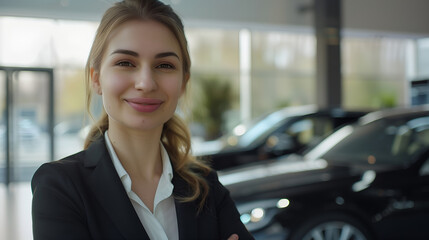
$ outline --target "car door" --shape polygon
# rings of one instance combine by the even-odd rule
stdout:
[[[429,149],[421,155],[417,168],[413,169],[413,174],[403,190],[403,195],[401,199],[396,199],[391,206],[398,210],[399,219],[403,226],[397,226],[403,229],[398,236],[404,237],[401,239],[429,239]]]
[[[376,227],[380,237],[387,239],[429,239],[429,152],[429,148],[420,153],[413,165],[401,171],[397,171],[396,173],[385,180],[384,188],[380,190],[382,195],[388,199],[386,206],[374,218],[376,221]]]

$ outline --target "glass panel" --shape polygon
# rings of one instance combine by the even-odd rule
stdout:
[[[239,48],[238,44],[239,32],[235,30],[211,29],[206,29],[194,28],[192,29],[187,29],[186,33],[189,44],[189,50],[191,55],[192,65],[192,73],[199,74],[223,74],[230,74],[235,75],[239,70]]]
[[[0,65],[9,66],[26,66],[24,67],[35,66],[40,67],[44,66],[48,67],[53,66],[57,55],[53,47],[52,37],[58,33],[55,30],[55,20],[50,19],[32,18],[0,17]]]
[[[6,118],[5,120],[6,114],[6,72],[2,70],[0,70],[0,178],[1,176],[0,182],[3,182],[5,179],[6,153]]]
[[[229,132],[239,123],[240,117],[240,106],[239,97],[240,85],[239,44],[239,30],[234,30],[193,28],[186,31],[192,62],[191,85],[187,94],[189,98],[186,104],[185,108],[191,108],[194,115],[191,119],[192,123],[190,124],[193,137],[204,137],[205,133],[204,126],[207,121],[196,118],[195,112],[204,112],[206,107],[200,104],[202,94],[206,91],[204,82],[209,81],[217,81],[224,87],[226,83],[231,91],[230,95],[224,95],[222,100],[229,101],[229,108],[224,111],[222,118],[221,130],[225,133]],[[218,100],[212,98],[213,101]],[[184,114],[188,114],[185,110]]]
[[[13,73],[13,94],[12,105],[13,107],[12,140],[13,163],[12,161],[13,171],[12,176],[14,181],[23,181],[30,180],[35,170],[40,164],[49,160],[49,134],[48,130],[49,96],[49,74],[42,72],[37,72],[21,71]]]
[[[55,118],[56,122],[54,127],[55,141],[55,154],[54,159],[57,160],[79,151],[83,149],[83,141],[86,136],[84,128],[89,124],[89,117],[85,117],[85,102],[84,73],[84,69],[65,69],[63,68],[56,71],[55,98]],[[95,118],[98,119],[97,111],[95,111]]]
[[[343,88],[342,92],[343,98],[343,107],[348,108],[369,108],[392,107],[400,105],[405,105],[405,95],[408,87],[407,80],[407,52],[412,41],[408,39],[378,38],[344,38],[342,48],[342,56],[343,63],[342,67],[343,79]]]
[[[273,111],[283,107],[294,105],[304,105],[314,103],[316,94],[315,93],[315,38],[309,34],[285,32],[255,31],[252,35],[252,113],[253,117],[259,116],[265,113]]]
[[[314,94],[316,90],[314,76],[308,73],[303,72],[273,71],[254,71],[252,74],[252,116],[255,117],[289,106],[295,106],[311,104],[316,102],[316,94]]]
[[[420,79],[428,79],[429,77],[429,68],[426,66],[429,66],[429,38],[424,38],[426,39],[421,39],[417,41],[417,78]]]

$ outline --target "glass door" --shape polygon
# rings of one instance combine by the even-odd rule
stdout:
[[[6,131],[6,141],[4,153],[5,158],[4,171],[4,177],[2,177],[6,184],[13,181],[29,181],[37,168],[43,163],[52,160],[53,154],[53,69],[29,68],[4,68],[6,75],[5,111],[4,115]]]

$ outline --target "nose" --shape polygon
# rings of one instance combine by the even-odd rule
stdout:
[[[157,86],[155,79],[151,69],[149,66],[146,66],[142,67],[141,71],[138,71],[135,81],[134,86],[135,84],[135,89],[145,92],[149,92],[155,90],[156,90]]]

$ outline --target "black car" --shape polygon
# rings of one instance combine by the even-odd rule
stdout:
[[[384,110],[371,113],[361,118],[357,123],[343,127],[333,133],[303,155],[294,154],[275,160],[227,171],[220,171],[220,180],[230,191],[241,214],[241,219],[257,239],[323,240],[358,239],[362,240],[385,239],[429,239],[429,105],[421,107]]]
[[[353,122],[368,112],[364,111],[348,111],[340,109],[318,109],[314,106],[287,107],[263,117],[248,126],[244,125],[239,125],[234,129],[233,133],[221,138],[222,147],[219,151],[212,153],[200,153],[198,157],[210,161],[214,169],[221,170],[234,167],[245,164],[269,159],[280,156],[285,154],[299,152],[311,143],[316,141],[331,133],[339,126]]]

